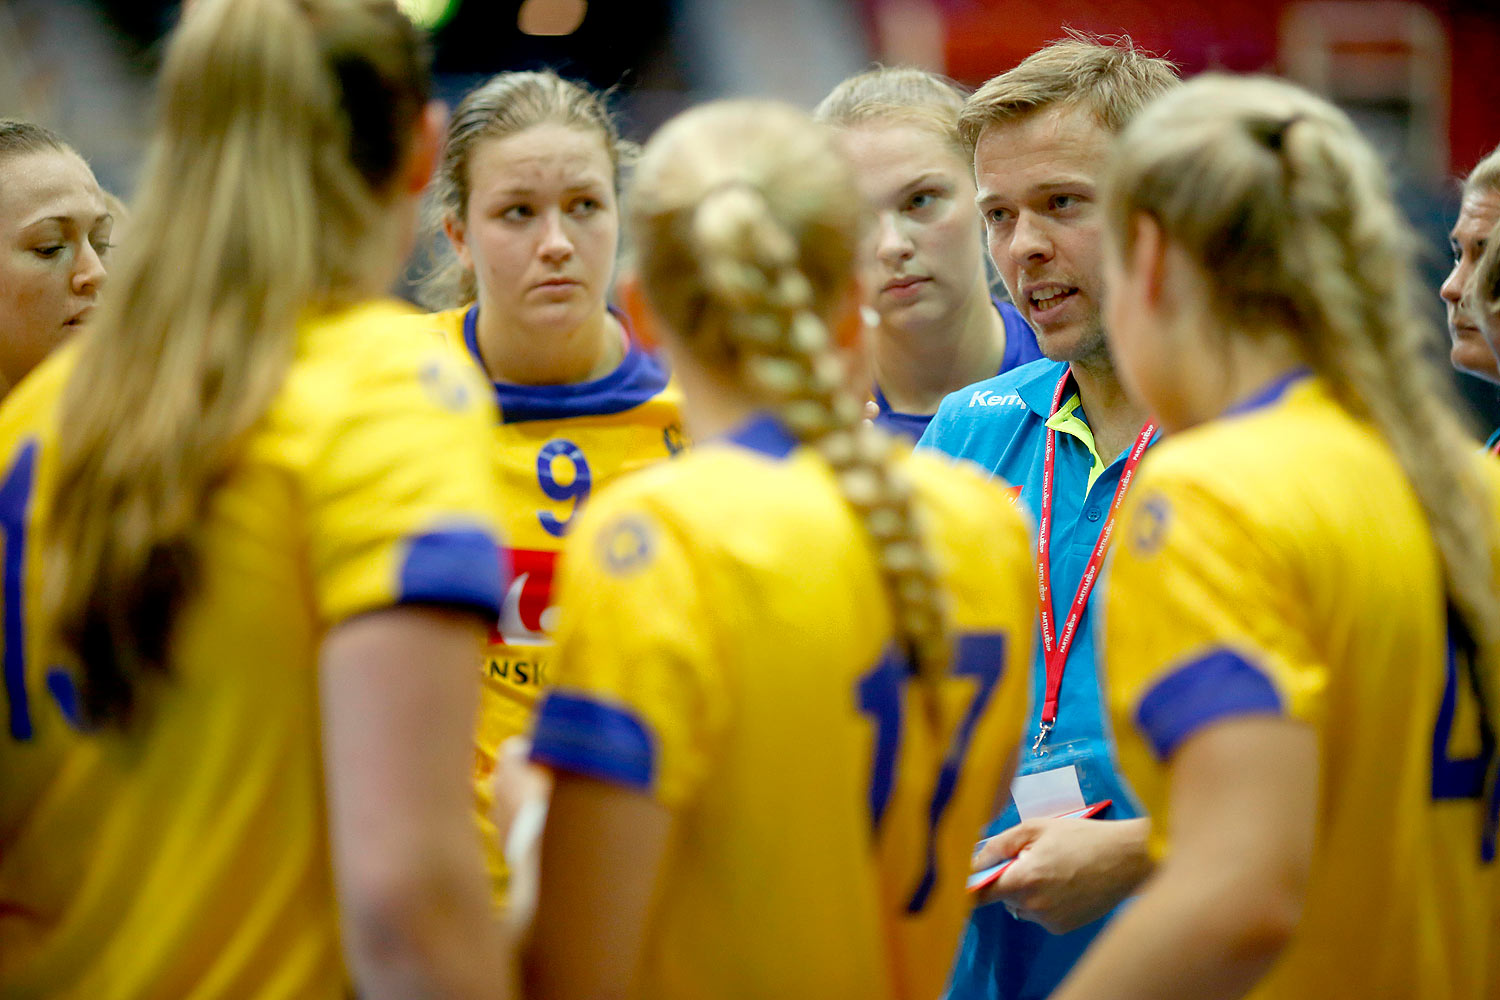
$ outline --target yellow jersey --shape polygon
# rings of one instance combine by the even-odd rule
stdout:
[[[676,454],[684,448],[680,392],[660,362],[631,341],[619,367],[599,380],[576,384],[532,386],[490,381],[500,416],[492,431],[492,451],[502,490],[498,511],[512,569],[502,612],[494,624],[481,665],[482,691],[476,738],[476,797],[497,896],[505,897],[506,873],[487,818],[490,802],[488,786],[498,747],[509,737],[528,733],[536,701],[550,671],[552,623],[557,614],[553,586],[565,534],[590,495],[613,479]],[[472,362],[476,371],[487,380],[477,341],[477,305],[404,320],[436,335]]]
[[[1317,836],[1301,922],[1291,942],[1251,998],[1372,996],[1442,1000],[1488,996],[1483,983],[1494,883],[1494,808],[1479,801],[1494,743],[1481,737],[1477,701],[1451,635],[1438,553],[1413,490],[1381,436],[1337,404],[1322,381],[1299,372],[1280,380],[1221,419],[1166,439],[1149,454],[1125,506],[1105,592],[1103,659],[1124,771],[1153,818],[1153,850],[1170,851],[1170,759],[1182,741],[1216,721],[1272,712],[1315,728],[1320,760]]]
[[[828,465],[767,416],[668,464],[639,473],[596,498],[569,542],[563,569],[553,686],[538,709],[532,757],[550,768],[619,784],[657,799],[676,817],[650,922],[640,993],[654,998],[751,997],[935,997],[941,993],[969,907],[965,882],[976,837],[1006,791],[1002,783],[1028,711],[1033,602],[1029,530],[1001,489],[976,472],[920,454],[903,458],[946,598],[953,641],[952,667],[938,681],[919,681],[893,649],[890,612],[867,535],[839,494]]]
[[[74,361],[67,348],[29,376],[0,407],[0,524],[3,529],[4,670],[9,729],[0,743],[0,996],[89,998],[346,997],[325,809],[318,682],[318,646],[330,627],[359,614],[407,602],[470,607],[489,617],[499,608],[503,576],[496,521],[497,487],[486,464],[493,413],[486,387],[443,348],[386,330],[401,306],[379,301],[303,322],[298,331],[294,361],[231,474],[212,494],[201,523],[202,584],[175,623],[167,682],[141,686],[141,716],[128,731],[81,727],[76,686],[36,621],[43,574],[68,568],[40,566],[34,543],[55,503],[56,411]]]

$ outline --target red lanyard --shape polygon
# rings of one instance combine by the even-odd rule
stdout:
[[[1106,519],[1086,567],[1060,635],[1056,632],[1053,608],[1049,552],[1052,512],[1056,431],[1047,427],[1037,549],[1037,573],[1041,631],[1046,669],[1046,690],[1040,730],[1032,748],[1032,752],[1040,756],[1046,753],[1042,748],[1057,719],[1059,694],[1067,657],[1110,542],[1115,517],[1146,449],[1157,428],[1155,422],[1147,420],[1127,458]],[[1058,413],[1071,375],[1070,368],[1059,382],[1051,408],[1052,417]]]

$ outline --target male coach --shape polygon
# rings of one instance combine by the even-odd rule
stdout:
[[[919,445],[976,462],[1013,484],[1038,525],[1039,630],[1034,667],[1033,714],[1008,808],[996,819],[980,862],[1017,857],[979,898],[949,990],[953,1000],[1042,998],[1055,988],[1119,904],[1149,872],[1145,826],[1114,768],[1092,637],[1093,584],[1106,553],[1113,516],[1156,429],[1121,388],[1102,328],[1103,230],[1096,188],[1113,138],[1144,105],[1179,81],[1172,64],[1136,51],[1127,40],[1109,44],[1075,35],[1032,54],[1017,67],[987,82],[967,101],[959,121],[961,135],[972,150],[988,249],[1014,301],[1031,324],[1045,358],[952,394],[942,404]]]

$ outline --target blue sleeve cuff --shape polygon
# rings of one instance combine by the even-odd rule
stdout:
[[[603,704],[580,695],[554,691],[544,696],[534,728],[531,759],[544,766],[644,791],[651,789],[656,770],[656,747],[652,734],[642,721],[623,707]]]
[[[500,615],[504,594],[504,579],[508,574],[505,556],[496,539],[488,532],[474,527],[430,532],[411,539],[401,568],[397,603],[460,605],[484,611],[496,618]]]
[[[1137,727],[1151,744],[1159,760],[1167,761],[1186,739],[1204,727],[1221,720],[1240,716],[1283,713],[1282,699],[1268,677],[1257,667],[1235,652],[1220,649],[1185,664],[1149,688],[1140,700],[1136,714]]]

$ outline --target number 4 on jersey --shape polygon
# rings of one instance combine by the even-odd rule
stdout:
[[[1435,801],[1454,800],[1483,800],[1488,782],[1489,798],[1483,811],[1483,824],[1480,835],[1480,856],[1485,863],[1493,862],[1496,854],[1497,829],[1500,825],[1500,780],[1489,781],[1496,754],[1496,735],[1473,674],[1473,664],[1466,659],[1473,653],[1465,653],[1464,670],[1460,670],[1460,653],[1450,631],[1447,655],[1445,689],[1433,732],[1431,796]],[[1479,724],[1480,746],[1477,756],[1463,758],[1449,758],[1449,745],[1452,735],[1462,677],[1470,694],[1481,706]]]

